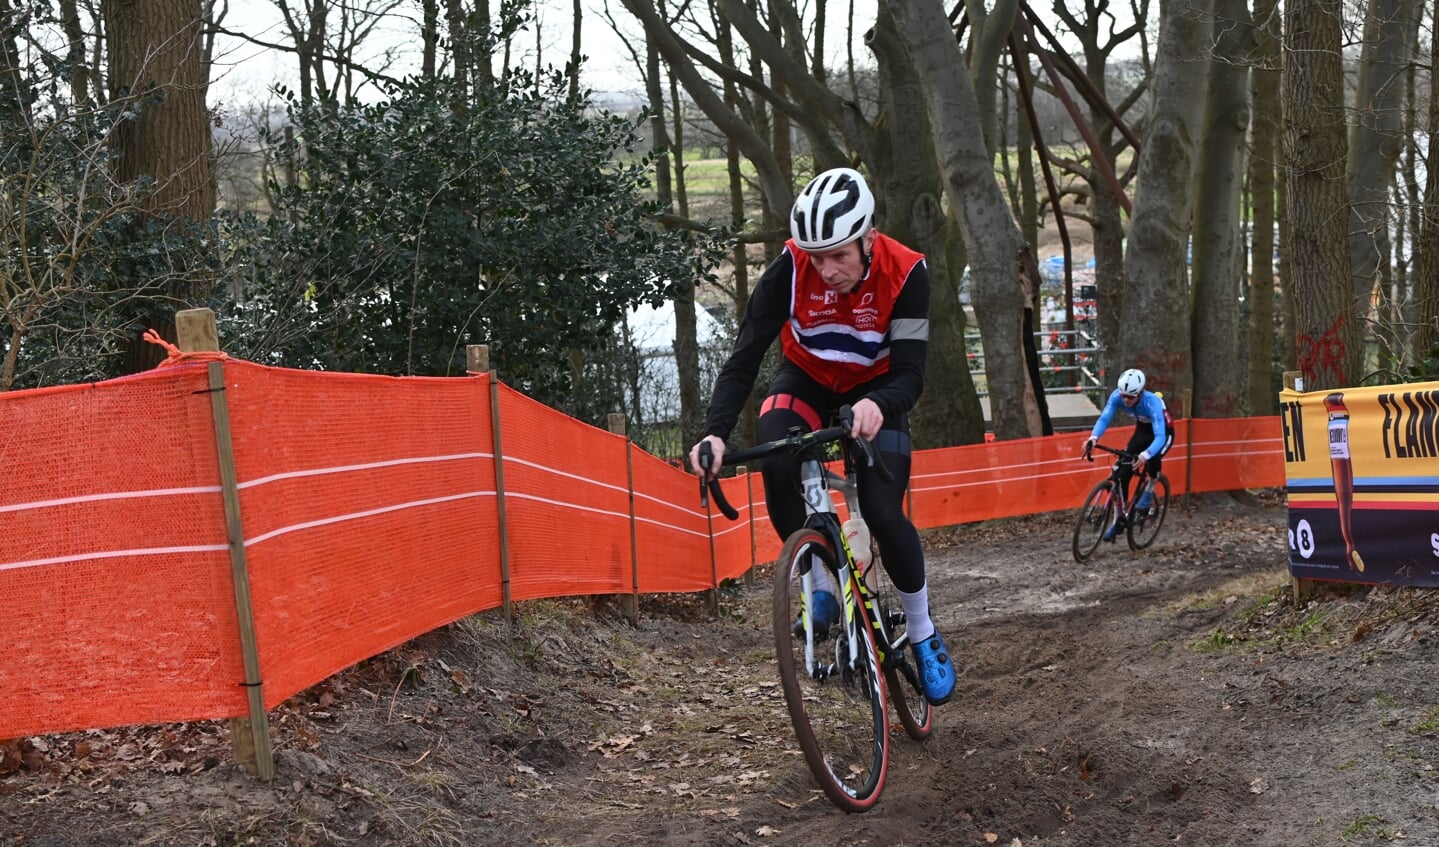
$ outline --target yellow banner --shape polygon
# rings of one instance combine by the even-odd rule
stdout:
[[[1439,533],[1434,523],[1439,516],[1439,381],[1302,393],[1286,390],[1280,395],[1289,509],[1289,565],[1293,576],[1356,582],[1439,586]]]

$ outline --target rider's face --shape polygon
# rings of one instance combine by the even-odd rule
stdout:
[[[865,274],[865,269],[861,244],[865,253],[871,249],[874,238],[874,234],[872,230],[859,240],[832,250],[820,252],[810,252],[809,257],[814,268],[820,275],[827,288],[841,294],[849,293],[856,287]]]
[[[1138,403],[1139,395],[1126,395],[1122,395],[1122,400],[1126,407],[1132,407]]]

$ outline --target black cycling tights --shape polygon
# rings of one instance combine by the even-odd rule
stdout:
[[[885,428],[876,440],[885,464],[893,476],[893,482],[885,483],[873,469],[861,465],[857,470],[860,507],[872,536],[878,543],[882,561],[895,587],[902,592],[914,593],[926,584],[923,551],[918,532],[903,510],[903,501],[911,470],[911,451],[906,415],[892,428]],[[788,452],[766,458],[762,470],[769,513],[774,528],[782,540],[804,525],[805,510],[797,457]],[[802,415],[789,408],[773,408],[758,418],[757,435],[759,443],[785,438],[793,427],[813,431]]]
[[[1153,442],[1154,436],[1152,423],[1138,422],[1125,450],[1136,455],[1146,449]],[[1146,461],[1145,473],[1151,480],[1159,475],[1162,469],[1162,460],[1173,442],[1172,430],[1168,435],[1164,446],[1159,453]],[[1126,492],[1126,496],[1130,496],[1129,487],[1133,473],[1131,464],[1125,462],[1120,469],[1119,482]]]

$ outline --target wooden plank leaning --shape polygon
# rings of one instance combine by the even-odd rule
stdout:
[[[265,783],[274,780],[274,761],[263,694],[244,542],[223,364],[213,360],[207,367],[233,582],[249,712],[248,717],[230,718],[229,725],[233,752],[239,763]],[[218,352],[220,348],[214,314],[211,310],[202,308],[179,311],[176,316],[177,345],[182,352]]]

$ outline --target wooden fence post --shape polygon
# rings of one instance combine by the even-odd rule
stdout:
[[[466,349],[467,371],[475,373],[489,373],[489,380],[492,429],[493,459],[496,484],[496,497],[500,550],[502,605],[502,613],[507,620],[514,620],[511,593],[510,558],[508,545],[507,512],[504,479],[504,468],[498,374],[490,366],[488,345],[468,345]]]
[[[1311,579],[1291,576],[1292,586],[1292,594],[1296,607],[1302,604],[1314,593],[1316,586],[1315,581]],[[1282,376],[1284,388],[1302,392],[1304,388],[1302,371],[1284,371]]]
[[[1182,415],[1186,422],[1186,481],[1183,499],[1183,508],[1187,513],[1190,509],[1190,495],[1192,487],[1193,450],[1194,434],[1193,436],[1194,421],[1192,415],[1192,388],[1185,388],[1182,395]]]
[[[717,558],[715,549],[713,508],[707,508],[705,512],[710,564],[711,564],[711,588],[706,591],[707,604],[713,617],[718,617],[719,612],[718,595]]]
[[[612,433],[626,437],[627,488],[630,540],[631,592],[619,595],[619,601],[623,614],[634,624],[638,625],[638,599],[639,595],[638,578],[637,535],[633,465],[633,446],[627,435],[627,421],[624,413],[609,413],[607,421],[608,430]]]
[[[229,725],[233,751],[237,760],[252,774],[267,782],[274,780],[274,761],[264,701],[241,517],[223,364],[213,360],[207,367],[233,582],[249,712],[248,718],[230,718]],[[202,308],[179,311],[176,315],[177,345],[184,352],[220,351],[214,312]]]
[[[742,475],[745,481],[748,507],[746,517],[749,536],[749,551],[751,563],[744,575],[744,585],[748,588],[753,588],[755,580],[756,550],[752,476],[746,466],[742,465],[737,468],[737,475]]]

